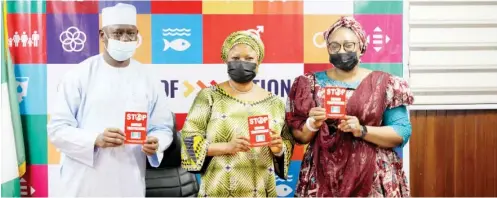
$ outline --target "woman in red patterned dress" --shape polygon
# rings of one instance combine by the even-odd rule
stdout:
[[[295,195],[301,197],[341,197],[362,196],[385,197],[405,197],[410,195],[406,177],[402,169],[402,161],[393,148],[402,148],[409,138],[411,133],[411,127],[406,106],[412,104],[413,98],[406,81],[384,72],[368,70],[359,66],[359,57],[365,53],[367,46],[366,37],[361,25],[354,19],[350,17],[342,17],[325,32],[324,36],[330,57],[330,62],[335,67],[325,71],[312,73],[297,77],[293,84],[288,98],[287,111],[287,123],[292,129],[292,133],[297,142],[308,145],[303,160]],[[346,88],[347,101],[346,108],[347,116],[341,119],[327,119],[322,105],[323,91],[325,86],[338,86]]]

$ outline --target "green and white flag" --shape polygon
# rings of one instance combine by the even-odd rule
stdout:
[[[23,135],[19,107],[19,103],[17,97],[17,82],[14,73],[14,66],[13,66],[9,50],[4,39],[4,44],[2,47],[2,60],[0,81],[1,83],[0,89],[1,93],[1,141],[0,145],[1,147],[1,197],[21,197],[21,193],[20,179],[26,171],[26,160]],[[4,20],[4,30],[6,27],[4,18]]]

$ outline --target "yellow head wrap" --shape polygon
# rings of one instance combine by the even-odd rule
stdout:
[[[264,57],[264,45],[259,35],[253,33],[248,31],[238,31],[231,33],[225,40],[222,46],[222,48],[221,57],[224,62],[227,62],[228,58],[228,54],[229,52],[233,47],[234,46],[238,44],[245,44],[251,47],[256,53],[258,57],[258,63],[259,65],[262,61]]]

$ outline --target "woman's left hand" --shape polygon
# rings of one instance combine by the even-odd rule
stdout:
[[[283,147],[283,142],[281,137],[279,133],[271,130],[271,141],[269,145],[271,150],[273,154],[278,154],[282,151]]]
[[[341,120],[340,119],[340,124],[338,125],[338,129],[344,132],[348,132],[352,133],[355,137],[359,137],[362,135],[361,130],[361,125],[357,117],[353,116],[345,116],[345,118]]]

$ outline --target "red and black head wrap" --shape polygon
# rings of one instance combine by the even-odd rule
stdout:
[[[360,46],[361,53],[364,54],[367,48],[367,44],[366,35],[364,30],[361,24],[352,17],[344,16],[343,16],[331,26],[323,33],[324,39],[328,45],[330,44],[328,40],[329,37],[333,32],[342,27],[345,27],[351,29],[355,34],[358,37]]]

